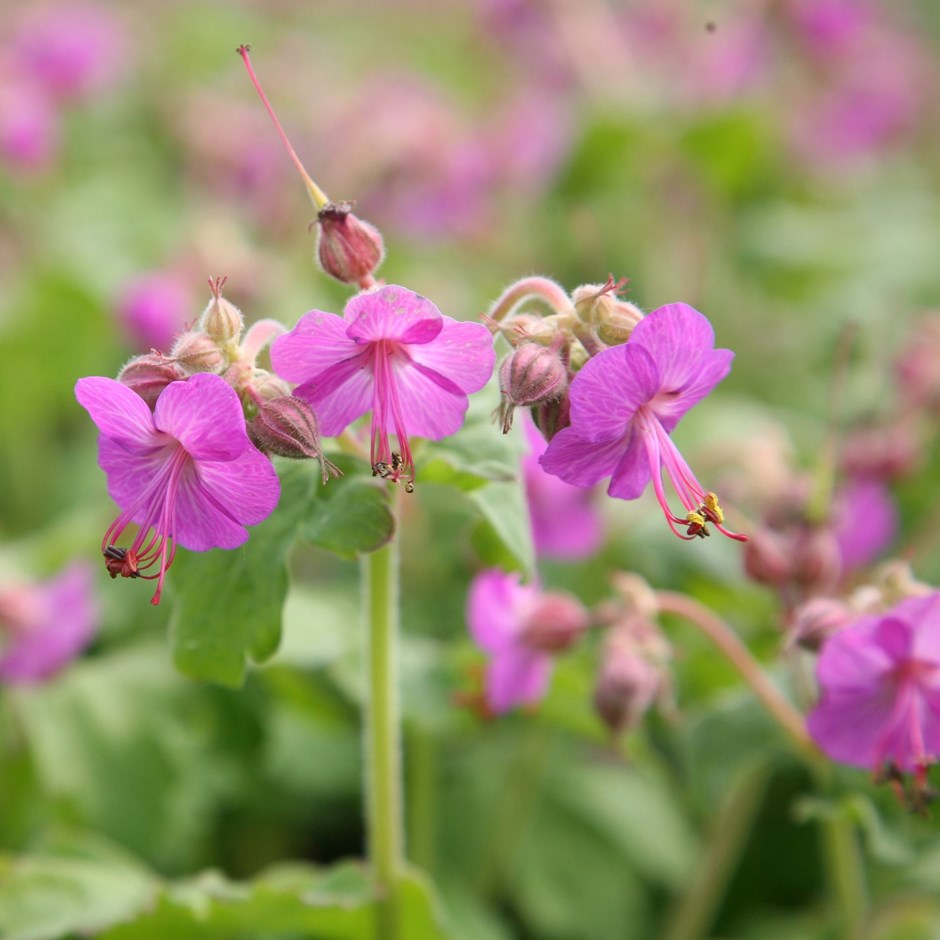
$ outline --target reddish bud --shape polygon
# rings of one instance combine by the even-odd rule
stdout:
[[[226,280],[225,276],[208,280],[213,296],[203,313],[199,322],[200,329],[212,339],[219,347],[234,346],[238,341],[244,328],[244,319],[239,309],[224,298],[221,292]]]
[[[857,619],[858,615],[848,604],[835,598],[825,597],[815,597],[802,604],[794,611],[788,633],[788,643],[798,645],[812,652],[820,650],[825,641],[853,620]]]
[[[181,368],[190,373],[208,372],[217,374],[221,372],[226,363],[226,358],[214,340],[204,332],[188,331],[178,337],[170,354]]]
[[[296,459],[317,459],[320,463],[322,480],[325,485],[330,475],[340,477],[341,471],[322,455],[317,418],[307,401],[291,396],[285,396],[261,403],[257,416],[248,423],[249,434],[256,446],[265,453]]]
[[[778,588],[790,582],[794,575],[794,563],[791,546],[788,539],[782,535],[768,528],[760,528],[753,532],[744,549],[743,556],[744,570],[749,577],[760,584]]]
[[[566,594],[558,592],[547,592],[538,598],[525,620],[522,630],[522,639],[531,648],[546,652],[559,652],[571,646],[588,625],[588,615],[586,610],[578,600]]]
[[[546,441],[550,442],[556,433],[570,425],[570,401],[567,392],[559,397],[538,403],[531,408],[531,414],[534,422]]]
[[[186,375],[173,360],[158,353],[151,353],[131,359],[121,370],[117,378],[136,393],[153,409],[160,394],[167,385],[174,381],[185,379]]]
[[[352,213],[353,204],[349,202],[330,203],[320,210],[317,221],[318,227],[317,256],[324,272],[343,283],[357,284],[370,277],[379,267],[384,257],[384,247],[381,235],[375,227],[361,220]]]
[[[499,370],[500,386],[503,397],[499,411],[503,433],[508,433],[512,426],[513,413],[516,407],[533,405],[539,402],[559,397],[567,388],[567,369],[556,349],[528,342],[522,344],[502,362]]]

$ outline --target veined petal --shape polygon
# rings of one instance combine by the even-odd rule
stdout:
[[[453,383],[465,393],[475,392],[484,386],[491,376],[495,362],[495,352],[492,335],[482,324],[457,321],[445,316],[440,334],[431,342],[409,347],[408,352],[414,362],[437,373]]]
[[[103,435],[126,447],[137,449],[150,449],[163,443],[163,436],[156,430],[150,410],[142,398],[122,383],[109,378],[94,376],[78,379],[75,388],[76,398],[87,411]]]
[[[433,341],[440,333],[443,327],[443,318],[439,310],[430,300],[403,287],[396,285],[388,285],[379,289],[358,294],[347,303],[344,313],[348,337],[359,342],[372,342],[382,340],[392,340],[407,344],[424,344]]]
[[[157,479],[166,472],[167,464],[180,445],[173,441],[164,447],[150,450],[146,453],[128,452],[118,441],[105,437],[100,437],[98,449],[98,463],[107,476],[107,487],[110,496],[121,509],[125,510],[139,503],[143,494],[157,487]],[[135,515],[133,521],[141,524],[145,522],[145,512],[138,511]]]
[[[184,381],[173,382],[159,395],[154,412],[154,423],[161,430],[177,439],[195,460],[233,461],[249,446],[243,410],[237,394],[220,376],[209,374],[197,374]]]
[[[521,625],[517,610],[520,599],[524,600],[536,589],[520,585],[519,573],[510,574],[497,569],[490,569],[481,572],[475,577],[470,589],[467,605],[467,620],[470,631],[477,644],[485,651],[494,653],[513,643]]]
[[[487,702],[495,713],[503,713],[516,705],[535,703],[542,699],[546,692],[553,665],[550,656],[522,647],[512,647],[496,654],[489,664],[486,677]]]
[[[335,314],[318,310],[312,310],[303,316],[292,331],[275,339],[271,349],[271,361],[275,372],[285,380],[298,383],[307,382],[337,363],[360,354],[362,350],[361,346],[347,336],[348,323]]]
[[[395,382],[395,389],[404,421],[404,428],[408,435],[438,440],[453,434],[462,426],[469,403],[467,396],[461,392],[453,393],[442,388],[434,379],[433,374],[425,374],[411,364],[396,358],[389,373],[391,380]],[[386,413],[386,433],[396,433],[392,411]]]
[[[714,331],[707,318],[689,305],[682,303],[671,303],[656,309],[641,320],[630,335],[629,344],[643,347],[648,350],[657,364],[664,389],[682,389],[695,378],[702,354],[714,348]]]
[[[632,342],[605,350],[590,359],[575,376],[570,389],[571,425],[582,439],[588,441],[607,441],[622,438],[633,415],[656,394],[660,387],[660,373],[651,355],[645,348],[633,346]]]
[[[696,374],[690,377],[687,384],[680,388],[673,388],[664,382],[662,391],[656,395],[650,405],[667,432],[671,432],[685,414],[695,405],[709,394],[729,374],[734,354],[731,350],[718,349],[705,351],[699,358]]]
[[[631,432],[624,452],[612,474],[612,478],[607,492],[612,497],[628,500],[640,497],[651,480],[651,474],[660,472],[660,467],[651,467],[646,446],[640,438],[640,434],[635,427],[631,427]]]
[[[826,694],[807,718],[807,727],[812,737],[830,758],[852,765],[870,769],[874,768],[883,755],[879,754],[879,730],[886,727],[892,716],[893,698],[886,696],[874,695],[861,690],[854,690],[836,694]]]
[[[315,411],[321,435],[327,437],[338,435],[352,422],[371,410],[373,401],[373,392],[375,381],[370,360],[370,348],[360,349],[359,355],[337,363],[322,373],[297,387],[292,394],[307,401]]]
[[[624,453],[625,437],[605,442],[590,442],[580,438],[574,428],[568,427],[557,433],[549,443],[546,451],[539,459],[541,466],[548,472],[571,484],[583,487],[593,486],[605,477],[613,473]]]
[[[896,663],[874,639],[882,618],[874,615],[868,615],[858,619],[851,627],[833,635],[825,644],[817,664],[816,675],[823,689],[841,691],[865,690],[877,687],[882,678]]]

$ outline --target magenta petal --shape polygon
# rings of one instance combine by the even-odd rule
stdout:
[[[889,698],[875,696],[863,692],[825,696],[807,718],[807,727],[813,739],[831,759],[864,768],[874,769],[884,755],[880,751],[881,732],[890,721],[893,701]]]
[[[641,347],[635,347],[631,342],[601,352],[589,360],[574,378],[570,391],[572,425],[583,440],[594,441],[607,441],[622,438],[630,421],[637,409],[652,399],[660,387],[660,373],[649,352]]]
[[[524,600],[534,593],[534,588],[521,586],[519,573],[510,574],[497,569],[488,569],[479,573],[472,582],[467,601],[467,621],[472,635],[479,646],[486,651],[494,653],[513,643],[520,628],[520,623],[517,611],[520,599]]]
[[[500,714],[517,705],[539,702],[546,693],[552,669],[551,656],[524,648],[515,647],[496,654],[487,669],[486,680],[487,702],[495,713]]]
[[[141,508],[134,514],[133,522],[143,523],[146,517],[142,514],[150,502],[141,502],[143,494],[148,492],[163,493],[163,487],[156,484],[158,478],[164,474],[169,457],[180,445],[172,441],[164,447],[143,453],[129,452],[117,442],[107,437],[100,437],[98,444],[98,463],[107,476],[108,495],[123,509],[139,504]]]
[[[608,491],[609,496],[626,500],[636,499],[641,495],[651,480],[651,470],[648,452],[639,433],[634,430],[626,446],[626,450],[613,472]],[[661,472],[657,466],[655,472]]]
[[[623,454],[625,443],[623,438],[594,444],[579,437],[572,426],[557,433],[549,443],[547,450],[540,458],[540,464],[547,472],[559,477],[567,483],[583,487],[592,486],[611,474],[617,466]]]
[[[912,655],[919,660],[940,665],[940,593],[935,592],[923,597],[912,597],[903,601],[895,607],[893,612],[895,616],[913,624],[926,623],[935,624],[934,629],[914,629],[913,634],[913,646]]]
[[[380,289],[358,294],[347,303],[344,314],[348,326],[347,335],[352,339],[364,342],[392,340],[408,344],[422,344],[431,342],[441,333],[444,319],[437,307],[428,299],[398,285],[388,285]]]
[[[495,352],[492,335],[482,324],[456,321],[448,317],[443,317],[443,328],[431,344],[410,346],[408,353],[415,362],[426,368],[433,370],[453,383],[465,393],[475,392],[484,386],[491,376],[495,362]]]
[[[279,494],[279,480],[270,462],[251,444],[237,460],[226,462],[199,462],[194,472],[183,481],[177,494],[175,536],[179,544],[194,551],[202,551],[212,548],[233,548],[243,543],[249,535],[243,526],[256,524],[268,516],[276,506]]]
[[[874,639],[881,618],[874,615],[862,617],[848,628],[834,635],[826,642],[817,664],[816,675],[822,687],[833,690],[856,689],[877,684],[879,677],[892,668],[893,661]]]
[[[76,383],[75,392],[77,400],[86,409],[101,433],[124,446],[137,449],[154,447],[162,442],[163,436],[156,431],[150,409],[138,395],[126,386],[112,379],[94,376],[79,379]]]
[[[335,314],[317,310],[312,310],[303,316],[293,330],[275,340],[271,348],[271,361],[275,372],[287,381],[299,383],[308,381],[337,363],[361,353],[363,348],[347,336],[348,323]]]
[[[327,437],[338,435],[351,423],[372,409],[375,384],[367,348],[356,357],[346,359],[294,389],[294,395],[309,402],[316,414],[321,435]]]
[[[671,432],[685,414],[695,405],[709,394],[729,373],[734,356],[730,349],[707,350],[701,354],[695,373],[682,388],[671,389],[664,381],[662,391],[653,399],[652,408],[667,432]]]
[[[698,370],[699,360],[704,352],[712,350],[714,346],[714,331],[708,319],[692,307],[683,303],[673,303],[657,308],[641,320],[634,329],[628,344],[640,346],[648,350],[658,367],[664,389],[682,389],[693,380]]]
[[[174,382],[168,385],[159,396],[155,407],[153,421],[159,429],[176,438],[195,460],[232,461],[249,446],[244,415],[237,393],[220,376],[209,374],[197,374],[184,381]]]
[[[439,440],[455,433],[462,425],[470,402],[465,394],[454,394],[444,390],[429,376],[410,365],[395,362],[392,374],[406,432],[412,436],[423,437],[433,440]],[[389,433],[397,433],[391,410],[386,413],[387,425],[384,430]]]

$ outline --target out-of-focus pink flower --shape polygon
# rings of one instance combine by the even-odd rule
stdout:
[[[889,765],[905,772],[921,772],[940,755],[940,592],[904,600],[884,614],[863,616],[833,635],[825,644],[818,663],[817,676],[821,689],[821,699],[808,718],[808,729],[818,745],[833,760],[878,771]]]
[[[16,70],[39,85],[55,100],[75,99],[87,96],[104,87],[118,75],[123,63],[125,41],[122,31],[112,12],[103,6],[71,2],[30,7],[13,27],[10,39],[10,54]]]
[[[536,585],[521,585],[519,575],[492,569],[479,573],[471,586],[467,608],[467,621],[474,641],[491,656],[486,675],[486,701],[492,711],[499,714],[519,705],[536,703],[545,695],[552,670],[552,654],[570,646],[587,626],[587,613],[577,600],[565,594],[543,591]]]
[[[408,437],[417,436],[438,440],[455,433],[461,427],[469,403],[466,395],[483,387],[491,375],[495,358],[491,334],[482,324],[458,321],[443,315],[430,300],[403,287],[391,285],[356,295],[347,303],[343,317],[317,310],[309,311],[291,332],[276,339],[270,351],[275,372],[288,381],[301,383],[294,393],[314,407],[323,436],[335,436],[368,411],[372,412],[372,462],[374,472],[395,481],[404,476],[413,485],[414,465]],[[389,435],[397,437],[398,451],[392,452]]]
[[[832,526],[841,559],[843,576],[869,565],[885,552],[893,540],[897,529],[897,510],[889,488],[879,480],[861,477],[848,480],[835,494]]]
[[[866,0],[790,0],[785,5],[789,19],[799,32],[800,38],[820,55],[836,54],[853,43],[865,31],[874,25],[874,13],[871,3]]]
[[[187,321],[194,318],[192,293],[186,283],[172,272],[152,271],[135,277],[122,286],[116,305],[117,315],[134,349],[144,351],[152,349],[167,353],[178,334],[184,330]]]
[[[589,557],[600,547],[604,534],[602,521],[599,513],[593,504],[595,492],[591,489],[571,485],[544,470],[538,461],[548,445],[531,420],[527,418],[523,423],[530,449],[522,465],[535,549],[538,557],[568,561],[572,561]]]
[[[58,149],[60,133],[60,122],[56,108],[42,91],[30,82],[22,81],[5,82],[1,71],[0,80],[4,82],[0,88],[0,159],[20,170],[41,170],[51,163]]]
[[[92,585],[92,572],[87,564],[78,562],[70,565],[54,577],[44,582],[0,588],[0,682],[15,684],[36,683],[51,676],[75,658],[91,641],[99,621],[99,611]]]
[[[273,511],[279,496],[279,480],[270,462],[248,439],[242,406],[236,393],[219,375],[201,374],[165,386],[153,410],[134,391],[119,382],[103,377],[84,377],[76,383],[76,396],[99,428],[99,465],[107,473],[109,493],[122,510],[102,539],[102,552],[111,575],[158,580],[152,603],[158,604],[166,570],[172,562],[177,543],[194,551],[238,547],[249,538],[245,526],[258,524]],[[139,527],[130,548],[118,547],[116,542],[131,523]],[[153,574],[143,573],[155,566]]]

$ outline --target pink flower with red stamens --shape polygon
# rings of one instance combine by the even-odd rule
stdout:
[[[343,317],[317,310],[308,312],[291,332],[275,340],[271,352],[273,367],[282,378],[300,384],[293,393],[314,407],[323,436],[335,436],[368,411],[372,412],[371,460],[374,472],[395,481],[405,476],[409,486],[413,484],[415,470],[408,436],[418,436],[437,440],[453,434],[461,427],[468,404],[467,394],[481,389],[491,375],[495,358],[490,332],[481,324],[457,321],[442,314],[431,301],[403,287],[391,285],[356,295],[347,303]],[[396,435],[398,451],[392,452],[389,434]]]
[[[545,592],[537,585],[522,585],[518,574],[508,574],[496,568],[479,572],[471,586],[467,606],[467,620],[472,635],[479,646],[492,656],[487,670],[485,692],[487,705],[497,714],[507,711],[517,705],[536,703],[546,694],[553,664],[551,655],[571,646],[588,626],[588,613],[575,598],[561,592]]]
[[[138,577],[158,580],[152,603],[159,603],[165,572],[173,560],[176,544],[194,551],[238,547],[249,537],[245,526],[260,523],[276,507],[280,485],[272,464],[248,440],[242,407],[236,393],[220,376],[200,374],[168,385],[159,396],[153,412],[135,392],[115,380],[99,377],[82,378],[76,383],[76,396],[99,428],[99,464],[107,476],[109,493],[122,510],[103,537],[102,550],[111,576]],[[129,549],[116,544],[131,523],[139,527]]]
[[[677,303],[661,307],[640,320],[627,343],[604,350],[588,361],[573,380],[570,390],[570,426],[556,433],[541,460],[542,467],[569,483],[587,487],[610,475],[609,495],[628,500],[640,497],[650,480],[671,529],[685,540],[708,534],[707,522],[730,537],[745,541],[746,537],[726,530],[716,496],[703,488],[669,436],[684,414],[703,398],[729,373],[733,352],[714,348],[714,334],[708,319],[688,305]],[[664,470],[676,491],[685,513],[675,513],[669,506],[661,479]],[[683,533],[676,526],[688,527]]]
[[[827,639],[817,666],[817,676],[823,695],[808,719],[808,729],[818,745],[832,760],[879,771],[887,764],[901,771],[920,774],[940,756],[940,592],[925,596],[907,598],[886,613],[862,616]]]

